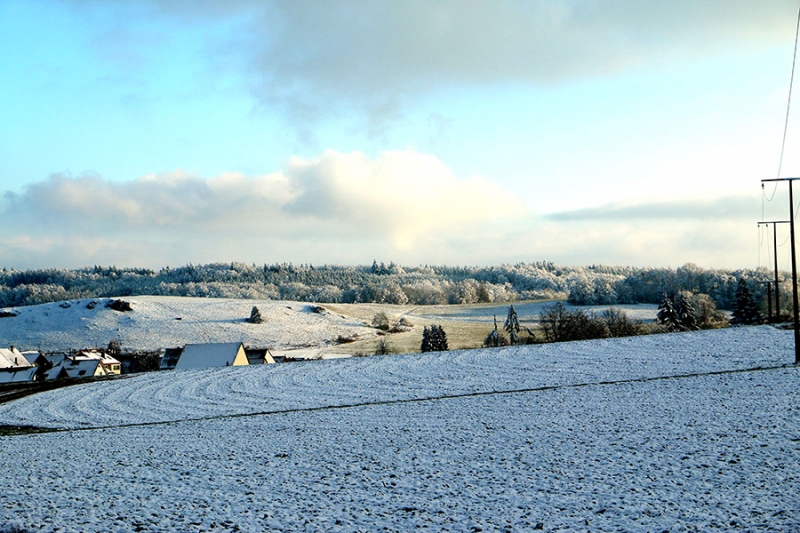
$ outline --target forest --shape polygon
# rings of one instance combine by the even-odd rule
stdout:
[[[233,262],[183,266],[158,270],[96,266],[77,269],[1,270],[0,275],[0,307],[17,307],[72,299],[145,295],[286,300],[326,303],[378,303],[419,305],[494,302],[511,302],[520,300],[565,299],[576,305],[661,303],[663,293],[672,294],[683,292],[708,295],[720,309],[731,309],[739,279],[744,279],[757,301],[766,306],[766,282],[775,276],[766,269],[719,270],[705,269],[691,263],[675,268],[608,266],[564,266],[545,261],[494,266],[427,266],[407,267],[375,261],[369,266],[322,266],[286,264],[258,265]],[[781,308],[788,309],[790,305],[791,278],[783,274]]]

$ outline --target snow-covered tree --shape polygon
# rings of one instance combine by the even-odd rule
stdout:
[[[441,325],[432,325],[429,327],[424,327],[421,348],[421,352],[442,351],[446,351],[449,349],[446,335]]]
[[[679,294],[676,299],[676,310],[681,330],[686,331],[698,330],[696,311],[691,300],[691,293],[684,292]]]
[[[680,331],[680,320],[678,311],[675,305],[674,298],[663,292],[661,302],[659,305],[657,315],[656,322],[665,326],[672,331]]]
[[[499,332],[497,323],[496,314],[494,317],[494,327],[492,331],[488,334],[484,341],[484,347],[495,347],[506,346],[508,342],[504,335]]]

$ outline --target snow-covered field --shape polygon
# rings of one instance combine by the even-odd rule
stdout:
[[[328,312],[315,313],[311,304],[285,301],[138,296],[122,298],[134,308],[132,312],[118,312],[105,306],[110,299],[89,299],[5,309],[18,315],[0,319],[0,345],[13,345],[23,349],[37,349],[52,351],[107,346],[110,341],[119,341],[125,350],[153,350],[195,343],[240,342],[252,347],[267,347],[284,350],[322,347],[335,341],[339,336],[348,337],[375,336],[375,331],[360,320]],[[261,325],[246,322],[253,306],[257,306],[264,320]]]
[[[0,406],[0,424],[31,425],[62,429],[54,433],[1,437],[0,480],[2,507],[0,522],[35,531],[502,531],[800,531],[800,371],[793,365],[792,333],[764,326],[668,335],[418,355],[389,356],[209,370],[151,373],[43,393]]]

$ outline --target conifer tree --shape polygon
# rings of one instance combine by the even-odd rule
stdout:
[[[484,341],[484,346],[489,347],[497,347],[501,346],[502,338],[498,330],[496,315],[494,317],[494,327],[492,331],[488,334]]]
[[[421,346],[420,350],[424,353],[431,351],[430,332],[428,326],[425,326],[423,330]]]
[[[744,278],[739,278],[733,304],[731,324],[755,324],[761,322],[762,318],[761,312],[757,303]]]
[[[257,324],[263,323],[263,319],[258,308],[254,305],[252,308],[250,317],[247,320],[248,323]]]
[[[507,318],[503,326],[504,330],[508,332],[509,340],[511,345],[515,345],[518,338],[518,334],[520,330],[520,325],[517,314],[515,310],[513,305],[510,305]]]
[[[690,299],[690,294],[686,293],[683,293],[677,296],[676,311],[679,325],[681,331],[693,331],[699,329],[697,322],[697,313]]]
[[[661,304],[659,304],[656,322],[665,325],[670,331],[675,331],[680,329],[680,320],[675,305],[674,298],[670,296],[665,292],[662,292]]]
[[[446,351],[449,349],[446,334],[441,325],[432,325],[423,329],[421,352],[440,351]]]

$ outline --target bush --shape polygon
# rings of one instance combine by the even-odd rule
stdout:
[[[546,341],[551,342],[559,342],[600,338],[606,338],[611,336],[609,329],[604,321],[585,311],[577,309],[569,312],[560,302],[555,305],[543,311],[540,318]]]
[[[391,328],[388,316],[382,311],[374,315],[371,322],[371,326],[384,331],[388,331]]]
[[[131,303],[120,299],[110,300],[105,306],[119,312],[128,312],[133,311]]]
[[[386,355],[391,353],[391,352],[388,346],[387,347],[386,339],[383,338],[379,340],[379,341],[376,348],[375,355]]]
[[[721,327],[727,324],[727,320],[724,314],[718,310],[716,305],[709,295],[705,294],[696,294],[691,296],[691,301],[696,313],[697,323],[701,329],[709,329]]]
[[[630,320],[623,311],[613,307],[606,310],[601,314],[601,318],[605,324],[611,337],[617,337],[634,336],[642,334],[643,330],[642,323],[637,320]]]

